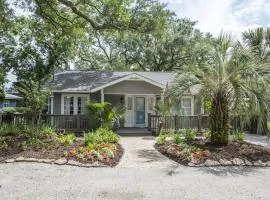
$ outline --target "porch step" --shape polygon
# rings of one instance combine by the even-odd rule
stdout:
[[[148,136],[153,134],[150,131],[149,132],[147,128],[121,128],[116,131],[120,136]]]

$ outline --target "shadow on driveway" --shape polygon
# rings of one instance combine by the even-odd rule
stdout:
[[[225,167],[219,166],[221,167],[201,167],[197,168],[198,170],[206,173],[211,174],[218,176],[229,176],[227,175],[233,176],[238,175],[247,176],[252,173],[258,171],[258,169],[262,169],[258,167],[251,167],[229,166]]]

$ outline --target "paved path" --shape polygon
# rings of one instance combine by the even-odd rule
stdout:
[[[263,135],[249,134],[245,134],[245,140],[248,142],[253,143],[259,145],[263,145],[261,146],[269,147],[270,149],[270,141],[268,137],[269,136]]]
[[[69,166],[62,166],[33,163],[22,163],[4,164],[0,165],[0,199],[3,200],[52,200],[56,199],[63,200],[74,200],[79,199],[96,200],[131,200],[152,199],[157,200],[161,199],[168,200],[176,199],[205,200],[237,200],[270,199],[270,168],[260,168],[222,167],[216,168],[190,168],[181,166],[171,161],[154,151],[152,145],[154,142],[153,138],[143,136],[138,138],[132,137],[124,137],[121,142],[124,148],[129,148],[125,153],[121,162],[116,168],[81,168]]]
[[[153,136],[149,136],[145,135],[147,136],[131,137],[122,137],[121,140],[121,144],[122,146],[125,150],[124,154],[120,163],[117,167],[124,168],[131,168],[129,167],[138,168],[162,168],[175,167],[179,166],[179,164],[169,159],[161,154],[157,151],[155,149],[153,146],[155,142],[155,138]]]

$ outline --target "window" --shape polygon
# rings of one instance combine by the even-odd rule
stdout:
[[[8,101],[4,101],[3,106],[4,107],[10,107],[10,102]]]
[[[182,115],[188,115],[186,116],[191,115],[193,114],[192,109],[192,98],[190,97],[184,97],[182,98],[181,111]]]
[[[78,97],[77,102],[78,114],[85,114],[86,113],[86,109],[87,97]]]
[[[63,105],[62,110],[63,108],[63,114],[67,115],[80,114],[86,114],[86,104],[88,100],[89,96],[90,95],[84,94],[69,94],[71,95],[67,95],[63,96]]]
[[[132,110],[133,104],[132,103],[132,99],[133,101],[132,97],[128,97],[127,102],[128,100],[127,104],[127,108],[128,110]]]
[[[52,97],[49,97],[48,100],[48,108],[47,112],[48,114],[52,114],[51,111],[52,102],[51,104],[52,101]]]
[[[64,114],[69,115],[73,115],[74,113],[74,97],[66,96],[64,98]]]
[[[148,110],[152,111],[153,109],[154,111],[154,97],[149,97],[148,100]]]

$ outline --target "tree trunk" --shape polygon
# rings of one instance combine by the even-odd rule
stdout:
[[[214,144],[221,145],[225,145],[228,143],[229,133],[229,103],[226,94],[221,90],[219,90],[215,95],[213,99],[212,100],[209,123],[210,127],[211,134],[210,138],[212,143]]]

